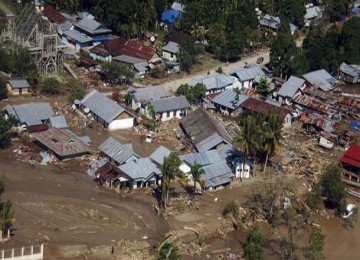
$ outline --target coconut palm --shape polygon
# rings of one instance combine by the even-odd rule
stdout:
[[[260,79],[256,89],[259,94],[264,97],[269,93],[270,89],[270,84],[268,80],[264,77],[260,78]]]
[[[14,217],[14,213],[12,209],[12,202],[8,200],[9,201],[4,202],[0,202],[0,213],[1,225],[0,229],[2,229],[4,233],[5,232],[11,227],[15,220]],[[1,196],[5,190],[5,184],[3,180],[0,180],[0,198]]]
[[[282,136],[282,132],[283,122],[280,117],[280,112],[278,109],[271,113],[264,127],[265,132],[264,133],[264,152],[266,153],[266,157],[264,167],[264,172],[265,172],[268,160],[269,155],[271,155],[279,151],[281,147],[281,143],[280,142],[283,137]]]
[[[241,93],[241,91],[239,87],[236,87],[232,90],[234,91],[236,95],[235,96],[235,100],[238,101],[239,99],[239,97]]]
[[[196,183],[200,183],[201,186],[201,176],[206,173],[204,171],[201,167],[203,167],[199,164],[195,163],[195,164],[190,165],[190,172],[192,176],[194,184],[193,191],[195,196],[196,190]]]
[[[170,185],[171,180],[176,179],[174,178],[182,172],[179,169],[180,164],[181,166],[181,161],[177,154],[178,153],[172,152],[169,156],[164,158],[164,161],[162,166],[161,167],[162,175],[161,192],[161,202],[164,209],[165,211],[168,204]]]
[[[180,256],[178,247],[171,242],[170,243],[170,239],[171,235],[166,235],[160,242],[157,251],[156,258],[154,259],[159,260],[176,260],[180,259]]]

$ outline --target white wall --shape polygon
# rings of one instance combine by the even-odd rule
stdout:
[[[235,176],[236,178],[240,178],[244,179],[246,178],[250,178],[250,169],[251,169],[249,164],[241,164],[243,163],[239,164],[235,167]]]
[[[178,111],[173,112],[175,111],[170,111],[170,113],[169,117],[167,112],[163,112],[161,115],[161,120],[162,122],[166,121],[171,120],[171,119],[176,117],[176,118],[180,119],[182,118],[180,114],[181,114],[181,110],[176,110]]]
[[[283,128],[287,128],[291,127],[292,123],[292,116],[289,114],[287,114],[285,118],[283,124],[284,122]]]
[[[177,60],[176,54],[171,55],[173,54],[170,53],[165,51],[162,51],[162,54],[163,58],[169,61],[171,61],[176,62]],[[172,55],[173,57],[170,56]]]
[[[319,145],[329,149],[332,149],[334,147],[334,143],[330,141],[329,141],[325,138],[321,136],[320,135],[319,144]]]
[[[134,125],[134,118],[130,117],[132,118],[128,118],[116,120],[113,121],[109,124],[108,129],[111,131],[115,130],[124,129],[132,128]]]

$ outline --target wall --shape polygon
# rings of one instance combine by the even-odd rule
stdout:
[[[164,51],[162,51],[162,57],[167,60],[170,61],[176,62],[177,60],[177,58],[175,54],[172,54],[168,52]]]
[[[183,118],[182,117],[181,114],[181,110],[176,110],[178,111],[170,111],[170,115],[168,117],[168,113],[166,112],[161,113],[161,121],[166,121],[170,120],[175,117],[179,119]]]
[[[12,88],[9,83],[7,83],[7,87],[9,95],[15,95],[13,96],[22,95],[26,95],[30,94],[30,88],[22,88],[21,91],[21,95],[20,93],[20,89],[12,89]]]
[[[291,127],[292,123],[292,116],[289,114],[287,114],[285,118],[283,124],[284,122],[283,128],[287,128]]]
[[[130,117],[132,118],[121,119],[115,120],[110,123],[108,127],[109,130],[111,131],[115,130],[124,129],[132,128],[134,125],[134,118]]]
[[[242,178],[242,179],[246,178],[250,178],[250,165],[246,164],[241,164],[243,163],[239,164],[235,167],[235,177],[238,178]]]
[[[326,148],[331,149],[334,147],[334,143],[330,141],[329,141],[325,138],[321,136],[320,135],[319,144],[319,145]]]
[[[112,59],[111,55],[110,55],[106,57],[100,56],[94,53],[90,52],[88,53],[90,53],[90,57],[94,59],[94,60],[98,60],[106,62],[111,62],[112,60]]]

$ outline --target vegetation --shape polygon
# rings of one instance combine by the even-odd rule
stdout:
[[[61,92],[61,85],[59,81],[55,78],[54,77],[50,77],[45,79],[42,84],[41,93],[45,95],[52,96],[59,95]]]
[[[344,57],[345,61],[351,64],[360,64],[360,51],[358,47],[360,43],[360,36],[358,32],[358,28],[360,28],[360,17],[356,16],[357,17],[353,17],[346,22],[341,35],[343,45],[344,49]]]
[[[182,95],[186,97],[189,102],[193,104],[198,102],[200,99],[205,97],[206,92],[206,88],[204,84],[200,83],[199,83],[194,86],[193,87],[187,84],[183,84],[178,87],[177,92],[176,90],[177,95]]]
[[[199,183],[202,188],[203,185],[201,184],[203,184],[201,176],[205,174],[203,169],[200,168],[203,167],[199,164],[195,163],[195,164],[190,165],[190,172],[192,176],[194,184],[193,191],[194,196],[196,193],[196,183]]]
[[[233,200],[227,203],[223,211],[223,216],[225,217],[229,215],[232,215],[235,219],[239,219],[240,215],[239,211],[239,207],[237,203]]]
[[[177,154],[178,153],[172,152],[168,157],[164,158],[164,161],[162,166],[161,167],[161,171],[163,175],[162,179],[161,188],[161,206],[162,206],[165,211],[170,200],[169,199],[170,183],[177,175],[181,174],[181,170],[180,172],[179,167],[181,165],[181,161]]]
[[[134,74],[130,67],[126,65],[122,64],[118,64],[114,62],[104,62],[101,67],[102,67],[102,72],[105,80],[110,83],[112,84],[116,84],[127,83],[134,77]]]
[[[3,179],[0,179],[0,211],[1,227],[0,229],[4,231],[2,232],[7,232],[15,222],[15,218],[14,217],[15,215],[12,209],[12,202],[9,200],[8,200],[4,202],[1,200],[1,196],[2,196],[5,190],[5,183]]]
[[[177,260],[181,258],[180,256],[178,247],[171,242],[170,243],[170,239],[171,235],[167,235],[161,240],[158,246],[157,253],[155,259],[158,260]]]
[[[266,241],[259,230],[260,229],[256,226],[247,231],[247,237],[245,243],[243,247],[244,251],[245,259],[250,260],[261,260],[265,259],[264,255],[263,254],[263,249],[266,245]]]
[[[76,100],[82,100],[86,93],[84,88],[80,86],[77,84],[74,85],[70,88],[68,100],[71,104]]]
[[[324,238],[325,238],[321,231],[322,230],[318,228],[314,230],[313,230],[311,234],[310,233],[309,243],[309,247],[305,255],[307,259],[312,260],[317,260],[324,259],[324,257],[322,253],[324,245]]]
[[[11,142],[11,138],[12,138],[14,134],[12,130],[13,127],[18,126],[18,121],[12,116],[11,116],[7,119],[4,117],[0,116],[0,148],[4,149],[5,148],[9,146]],[[1,192],[0,194],[1,196]]]
[[[199,48],[195,48],[194,44],[190,42],[186,42],[180,46],[179,53],[179,57],[180,69],[185,72],[190,73],[192,68],[197,62],[197,57],[201,51],[200,50]]]
[[[0,100],[5,99],[8,97],[7,81],[4,78],[0,77]]]
[[[266,97],[268,94],[270,90],[270,82],[264,77],[262,77],[259,81],[259,83],[257,85],[256,90],[261,96]]]
[[[318,184],[317,184],[313,186],[312,191],[307,194],[306,199],[306,204],[313,210],[314,210],[318,209],[322,200],[321,197],[321,186]]]

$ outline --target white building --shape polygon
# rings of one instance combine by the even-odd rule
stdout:
[[[153,107],[156,114],[157,119],[161,121],[166,121],[170,120],[174,118],[180,119],[184,116],[186,116],[189,109],[191,107],[188,101],[185,96],[179,96],[177,97],[171,97],[155,100],[150,102],[150,103]]]

